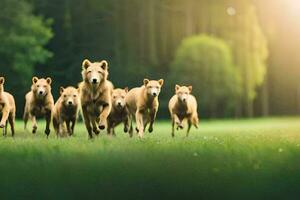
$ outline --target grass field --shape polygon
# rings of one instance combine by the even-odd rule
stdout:
[[[146,135],[143,141],[137,138],[129,139],[127,135],[121,132],[121,127],[117,131],[117,137],[112,138],[102,135],[92,140],[88,140],[84,125],[80,124],[76,127],[75,136],[71,138],[56,139],[52,131],[49,140],[43,134],[44,124],[40,123],[37,135],[22,131],[22,122],[17,122],[17,132],[14,140],[9,136],[0,138],[0,191],[1,199],[29,198],[34,199],[91,199],[95,197],[99,199],[222,199],[299,199],[300,191],[300,118],[268,118],[270,119],[210,121],[201,122],[199,130],[192,129],[189,139],[184,137],[186,132],[179,132],[174,139],[170,137],[170,122],[160,122],[155,124],[154,132]]]

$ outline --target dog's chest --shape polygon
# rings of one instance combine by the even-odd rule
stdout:
[[[102,113],[103,108],[103,104],[101,102],[97,102],[91,101],[87,106],[87,111],[92,114],[96,116],[100,115],[101,111]]]
[[[74,106],[74,107],[65,108],[62,113],[63,118],[67,119],[68,120],[75,118],[77,113],[77,107]]]
[[[121,122],[126,119],[127,114],[126,112],[122,110],[123,111],[116,110],[118,111],[111,112],[110,116],[108,117],[111,119],[113,120],[111,121]]]
[[[46,109],[44,105],[40,104],[39,104],[35,106],[34,106],[32,110],[32,113],[35,115],[39,116],[40,115],[44,115],[46,113]]]
[[[186,117],[188,117],[187,109],[188,108],[184,106],[181,106],[177,107],[177,114],[180,119],[182,119]]]

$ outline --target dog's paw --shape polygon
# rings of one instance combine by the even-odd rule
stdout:
[[[104,124],[100,124],[99,127],[100,130],[104,130],[105,129],[105,125]]]
[[[151,125],[148,130],[150,134],[152,131],[153,133],[153,127]]]
[[[45,132],[45,133],[48,137],[50,133],[50,129],[46,129]]]
[[[0,123],[0,128],[4,128],[5,126],[5,124],[4,123]]]

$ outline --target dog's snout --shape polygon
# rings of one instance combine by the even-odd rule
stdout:
[[[157,93],[155,92],[152,93],[153,96],[157,96]]]
[[[93,79],[92,80],[92,81],[94,84],[97,83],[97,79],[95,78]]]
[[[39,91],[40,96],[42,93],[43,95],[43,91]]]
[[[74,103],[72,101],[68,101],[68,104],[71,105]]]

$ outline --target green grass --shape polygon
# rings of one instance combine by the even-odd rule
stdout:
[[[37,135],[22,131],[23,124],[18,121],[16,137],[12,139],[10,134],[6,137],[0,137],[0,191],[1,199],[25,198],[40,199],[80,199],[84,198],[121,199],[221,199],[298,199],[300,192],[300,118],[268,118],[270,119],[210,121],[201,122],[199,131],[193,128],[189,138],[185,138],[185,132],[179,131],[174,139],[170,137],[170,122],[160,122],[155,124],[154,133],[145,133],[145,138],[141,140],[136,137],[130,139],[127,134],[121,133],[121,126],[117,131],[117,137],[111,138],[102,134],[93,140],[88,140],[84,125],[80,124],[76,127],[75,136],[71,138],[57,139],[52,130],[50,138],[46,139],[43,133],[44,124],[40,122]]]

